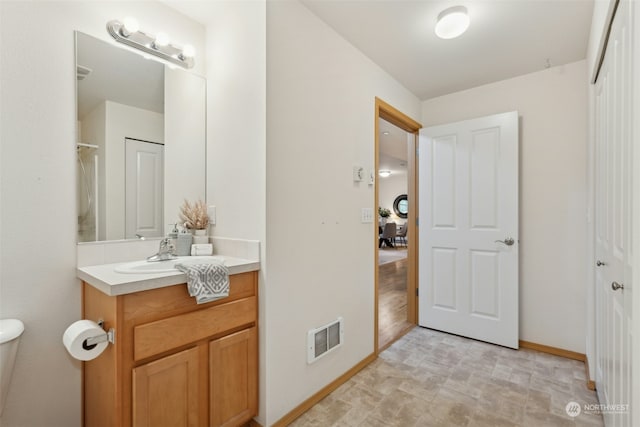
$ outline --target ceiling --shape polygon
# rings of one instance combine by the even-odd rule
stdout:
[[[392,175],[407,175],[408,144],[408,133],[383,119],[378,119],[379,133],[379,170],[387,170],[391,171]]]
[[[454,2],[446,0],[301,0],[305,6],[422,100],[541,70],[545,68],[574,62],[585,58],[593,8],[593,0],[463,0]],[[458,38],[449,40],[438,39],[434,32],[437,16],[443,9],[460,4],[467,7],[471,21],[468,31]]]

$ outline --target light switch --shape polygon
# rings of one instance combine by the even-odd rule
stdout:
[[[216,206],[211,206],[210,204],[207,209],[207,214],[209,218],[209,221],[210,225],[215,225],[216,223]]]
[[[373,185],[375,184],[375,178],[374,171],[373,169],[369,169],[367,179],[368,177],[368,185],[372,186]]]
[[[373,209],[371,208],[362,208],[361,213],[361,223],[373,223]]]

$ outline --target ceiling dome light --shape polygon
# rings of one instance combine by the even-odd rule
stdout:
[[[389,170],[380,170],[378,175],[385,178],[390,176],[391,175],[391,171]]]
[[[463,34],[468,29],[470,22],[466,7],[462,6],[455,6],[442,11],[438,16],[437,22],[435,28],[435,32],[438,37],[444,39],[450,39],[455,38]]]

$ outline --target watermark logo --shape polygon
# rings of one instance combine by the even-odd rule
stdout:
[[[585,413],[596,414],[621,414],[629,412],[629,404],[584,404],[583,409]]]
[[[586,404],[582,405],[574,401],[569,401],[565,408],[567,415],[573,418],[578,417],[581,413],[590,414],[594,414],[598,415],[603,414],[614,414],[629,413],[629,404]]]
[[[567,414],[571,417],[577,417],[581,412],[581,407],[579,403],[573,401],[569,401],[571,402],[568,402],[565,408]]]

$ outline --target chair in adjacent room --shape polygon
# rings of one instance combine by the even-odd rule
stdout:
[[[383,247],[383,244],[387,246],[392,248],[394,247],[393,242],[395,241],[396,233],[396,223],[392,222],[387,222],[384,227],[383,233],[379,236],[379,248]]]
[[[407,247],[407,242],[406,238],[407,234],[407,223],[403,223],[405,224],[400,225],[396,234],[395,240],[396,242],[398,241],[406,247]]]

